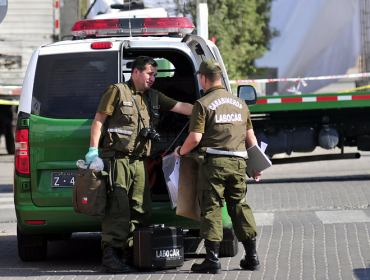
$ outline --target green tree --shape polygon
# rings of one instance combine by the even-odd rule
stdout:
[[[222,55],[230,79],[241,79],[246,77],[251,74],[255,74],[257,70],[254,64],[255,59],[262,57],[268,50],[270,40],[275,36],[278,36],[278,31],[270,29],[269,25],[272,0],[202,0],[187,0],[186,3],[182,0],[176,0],[178,14],[187,15],[191,17],[194,24],[196,25],[196,7],[199,2],[207,3],[209,12],[208,29],[209,27],[209,38],[214,37],[217,45]]]

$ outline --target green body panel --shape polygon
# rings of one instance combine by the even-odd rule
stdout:
[[[286,95],[263,97],[258,97],[257,105],[249,107],[251,113],[265,113],[279,111],[304,110],[329,109],[342,108],[370,107],[370,92],[363,92],[357,93],[352,92],[350,93],[339,93],[317,94],[293,95]],[[330,99],[334,99],[337,97],[346,99],[350,98],[353,100],[347,100],[311,101],[307,101],[303,102],[299,99],[306,98]],[[272,103],[275,101],[279,101],[280,99],[283,101],[280,103]],[[265,102],[273,102],[271,103],[263,103]]]
[[[30,115],[30,122],[29,136],[30,156],[31,190],[33,203],[37,206],[44,207],[50,206],[59,207],[72,206],[72,187],[51,188],[51,172],[64,172],[77,171],[76,161],[80,159],[84,159],[90,143],[90,132],[92,120],[68,119],[53,119]]]
[[[15,207],[18,223],[22,232],[32,234],[48,234],[78,232],[101,232],[101,221],[75,212],[72,205],[72,187],[64,187],[52,188],[51,183],[51,172],[66,172],[77,171],[76,160],[84,159],[89,147],[92,119],[52,119],[31,115],[29,125],[30,169],[30,178],[14,175],[14,195]],[[153,202],[152,224],[163,224],[171,226],[181,226],[188,229],[199,229],[199,222],[178,215],[169,202]],[[230,228],[232,225],[225,206],[223,210],[223,221],[225,227]],[[45,225],[27,225],[25,221],[35,221],[45,221]]]
[[[27,206],[23,206],[16,205],[16,213],[19,226],[22,232],[29,234],[53,234],[79,232],[101,232],[101,222],[88,216],[75,212],[72,207],[38,207],[33,205]],[[45,221],[45,224],[41,225],[27,225],[24,221],[35,221],[33,220],[41,221]]]

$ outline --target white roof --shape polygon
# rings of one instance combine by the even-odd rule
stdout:
[[[164,17],[168,17],[168,15],[165,9],[163,8],[150,8],[146,9],[140,9],[128,11],[124,11],[112,10],[112,12],[104,14],[100,14],[93,17],[93,19],[102,19],[123,18],[143,18]]]

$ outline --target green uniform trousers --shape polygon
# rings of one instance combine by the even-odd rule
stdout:
[[[245,159],[238,157],[234,157],[214,155],[207,154],[206,159],[203,163],[199,172],[197,188],[201,211],[200,224],[200,236],[205,239],[212,241],[223,241],[222,208],[226,202],[228,213],[231,218],[236,236],[240,242],[252,239],[257,235],[257,230],[253,214],[251,209],[246,202],[246,194],[247,190],[245,169],[246,165]]]
[[[149,184],[147,168],[145,159],[137,159],[124,158],[120,159],[116,159],[113,172],[114,176],[114,182],[113,191],[108,194],[106,212],[105,216],[102,220],[102,248],[108,246],[118,248],[125,250],[133,246],[133,231],[137,228],[149,226],[150,222],[150,217],[152,209],[150,188]]]

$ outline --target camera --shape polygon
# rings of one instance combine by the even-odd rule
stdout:
[[[155,129],[151,128],[144,128],[140,131],[140,135],[147,138],[155,141],[159,141],[161,140],[159,132],[158,134]]]

